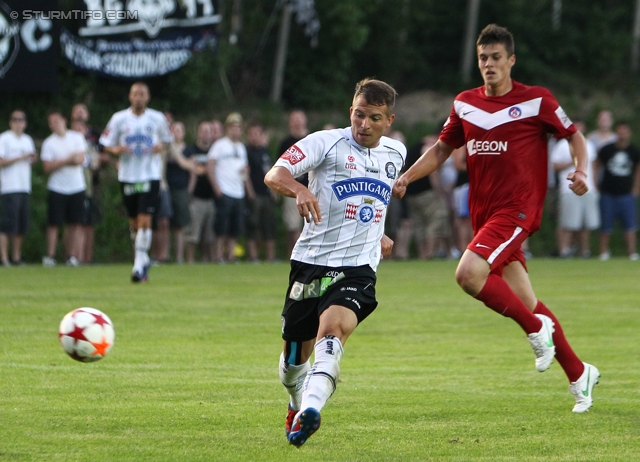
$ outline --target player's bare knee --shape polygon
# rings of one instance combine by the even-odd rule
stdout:
[[[467,266],[462,265],[457,268],[455,276],[456,281],[461,288],[467,293],[473,296],[477,295],[482,289],[486,281],[486,277],[475,272]]]

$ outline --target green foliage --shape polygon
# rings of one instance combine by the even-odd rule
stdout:
[[[362,48],[371,32],[367,19],[366,12],[382,2],[370,2],[363,0],[357,0],[348,2],[315,2],[322,24],[317,48],[310,48],[310,39],[304,35],[303,28],[293,21],[284,92],[285,101],[291,106],[309,109],[343,106],[349,104],[356,81],[368,75],[354,76],[353,65],[357,54]]]
[[[534,261],[529,264],[537,296],[556,312],[577,354],[601,369],[601,383],[594,389],[595,405],[586,415],[571,414],[573,400],[559,364],[542,374],[535,371],[533,354],[520,328],[463,293],[454,283],[454,262],[382,262],[377,289],[380,305],[346,343],[338,389],[322,412],[322,427],[299,451],[286,443],[283,426],[287,399],[276,368],[282,345],[279,319],[288,272],[288,265],[162,266],[152,270],[150,283],[142,286],[128,283],[129,265],[111,265],[82,268],[44,268],[33,266],[4,270],[0,331],[0,460],[43,461],[281,461],[299,457],[312,461],[583,461],[624,462],[640,459],[637,411],[640,403],[636,390],[640,375],[637,367],[638,297],[636,263],[620,259],[607,262]],[[116,343],[108,357],[94,364],[80,364],[67,357],[58,344],[56,329],[64,314],[80,306],[93,306],[106,312],[115,324]]]

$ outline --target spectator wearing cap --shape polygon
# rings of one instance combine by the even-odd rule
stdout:
[[[241,141],[243,119],[239,113],[230,113],[225,122],[225,136],[214,143],[208,153],[207,173],[214,192],[216,207],[216,216],[214,222],[214,229],[216,237],[216,253],[221,261],[235,261],[235,247],[238,239],[243,233],[245,202],[245,196],[252,200],[255,195],[249,177],[249,169],[246,148]]]

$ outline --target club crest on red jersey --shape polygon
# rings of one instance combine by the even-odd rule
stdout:
[[[516,107],[512,107],[509,111],[509,116],[514,119],[517,119],[521,117],[522,115],[522,111],[520,108]]]

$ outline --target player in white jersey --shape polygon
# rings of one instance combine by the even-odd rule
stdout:
[[[334,391],[338,381],[343,345],[354,330],[377,306],[375,295],[376,269],[381,258],[390,255],[393,243],[384,233],[384,221],[393,185],[406,159],[406,148],[401,142],[382,136],[394,120],[395,89],[380,80],[365,79],[357,84],[350,113],[351,127],[317,132],[296,143],[284,153],[265,177],[265,183],[279,194],[295,198],[299,213],[307,222],[293,250],[289,286],[282,315],[284,348],[279,366],[281,380],[290,395],[289,408],[285,424],[288,441],[299,448],[320,427],[320,411]],[[294,178],[309,172],[309,186],[305,187]],[[309,364],[312,351],[316,354],[313,367]]]
[[[129,95],[130,108],[114,113],[99,140],[105,151],[119,158],[118,178],[120,183],[123,200],[129,219],[131,233],[135,248],[135,257],[131,278],[132,282],[147,282],[150,263],[148,253],[152,239],[152,218],[157,206],[162,168],[161,153],[167,149],[172,139],[166,117],[160,112],[147,107],[150,97],[148,86],[144,83],[138,82],[132,85]]]
[[[11,236],[12,258],[14,263],[21,264],[21,251],[23,238],[27,231],[29,224],[29,201],[31,190],[31,165],[37,157],[34,143],[31,137],[24,133],[27,123],[26,114],[20,110],[15,110],[10,114],[9,125],[10,129],[0,135],[0,195],[2,207],[0,213],[0,253],[3,266],[10,266],[8,255],[8,236]]]

